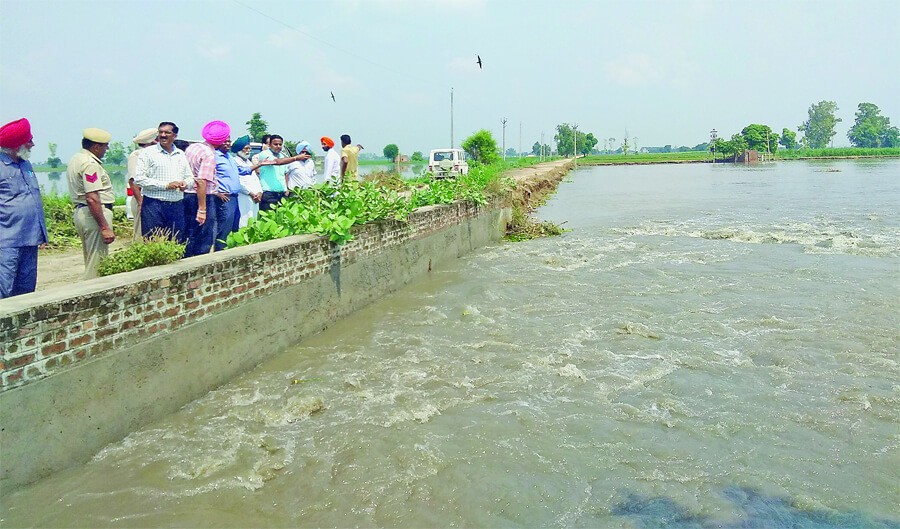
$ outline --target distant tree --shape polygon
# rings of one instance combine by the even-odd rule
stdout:
[[[724,139],[720,138],[716,138],[715,142],[710,145],[710,149],[713,153],[714,156],[718,156],[718,154],[722,154],[723,156],[727,156],[726,151],[728,147],[727,143]]]
[[[747,143],[747,148],[761,152],[776,152],[777,148],[779,136],[771,130],[770,126],[758,124],[752,124],[745,127],[741,133]]]
[[[108,150],[104,158],[105,162],[111,165],[121,165],[125,163],[127,156],[123,142],[111,142],[109,146]]]
[[[697,145],[692,148],[691,151],[698,151],[700,152],[709,150],[709,143],[705,142]]]
[[[584,134],[578,131],[578,145],[577,143],[578,150],[582,155],[586,155],[592,152],[599,141],[592,133]]]
[[[567,157],[574,154],[574,137],[572,125],[564,123],[557,125],[557,133],[554,137],[559,155]]]
[[[399,154],[399,147],[395,144],[389,144],[384,147],[383,152],[385,158],[392,161],[396,159]]]
[[[424,160],[424,156],[422,152],[420,151],[415,151],[411,156],[410,160],[413,162],[423,162]]]
[[[50,157],[48,158],[46,163],[52,168],[55,168],[61,165],[61,161],[59,157],[58,158],[56,153],[57,149],[57,144],[50,142],[48,146],[50,153]]]
[[[537,156],[541,154],[541,143],[536,141],[532,147],[532,154],[536,155]]]
[[[296,149],[298,142],[289,140],[284,140],[283,147],[286,152],[291,155],[296,155]]]
[[[798,145],[797,140],[797,134],[792,130],[787,128],[783,128],[783,130],[779,142],[784,148],[789,150],[796,149]]]
[[[257,112],[252,114],[251,119],[246,124],[248,127],[248,131],[252,141],[257,142],[261,142],[263,136],[268,133],[268,123],[261,118],[261,113]]]
[[[733,160],[736,160],[737,156],[743,153],[748,147],[747,141],[742,134],[734,134],[728,142],[724,142],[720,151],[725,157],[731,156]]]
[[[896,127],[889,127],[885,132],[882,139],[882,147],[896,148],[900,147],[900,130]]]
[[[518,152],[513,148],[511,147],[506,150],[506,156],[509,157],[518,157]]]
[[[837,124],[843,120],[834,116],[838,108],[835,102],[823,100],[816,104],[811,105],[808,111],[808,120],[801,125],[800,129],[804,134],[810,148],[823,148],[827,147],[829,142],[836,133],[835,128]]]
[[[855,118],[855,123],[850,129],[847,135],[853,146],[873,148],[896,146],[896,139],[899,135],[897,127],[891,127],[889,118],[881,115],[880,109],[872,103],[859,103]]]
[[[661,152],[666,153],[671,153],[672,151],[672,146],[668,144],[662,148]]]
[[[462,144],[462,148],[473,158],[477,161],[483,164],[488,164],[496,162],[500,159],[499,152],[496,141],[488,130],[483,129],[478,131],[468,138]]]

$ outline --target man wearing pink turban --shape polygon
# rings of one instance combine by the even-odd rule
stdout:
[[[22,294],[33,292],[36,286],[38,247],[49,242],[39,185],[29,159],[33,145],[30,123],[23,118],[0,126],[0,299]]]
[[[216,207],[213,203],[217,190],[215,150],[230,139],[230,126],[222,121],[215,120],[206,124],[200,133],[205,142],[192,144],[184,151],[195,178],[196,187],[185,190],[184,206],[187,242],[184,257],[207,254],[213,246],[215,231],[215,221],[206,222],[208,206]]]

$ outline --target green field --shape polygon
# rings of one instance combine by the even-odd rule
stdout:
[[[683,152],[659,153],[644,153],[624,155],[625,154],[603,155],[593,155],[578,159],[578,164],[596,165],[619,164],[675,163],[685,163],[708,162],[712,161],[712,156],[709,152],[703,151],[687,151]],[[721,159],[721,155],[717,155],[717,159]]]

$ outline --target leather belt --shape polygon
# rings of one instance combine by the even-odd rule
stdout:
[[[102,204],[103,207],[111,211],[115,210],[114,209],[114,204],[109,203],[111,204]],[[79,203],[74,205],[77,210],[79,208],[88,207],[87,204],[83,204]]]

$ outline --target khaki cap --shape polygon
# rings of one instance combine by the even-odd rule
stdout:
[[[152,142],[157,139],[158,134],[158,130],[157,127],[145,129],[138,133],[133,139],[133,143],[141,145],[142,144],[147,144]]]
[[[87,128],[83,130],[83,136],[84,138],[96,143],[109,143],[111,139],[111,134],[104,130],[97,128]]]

